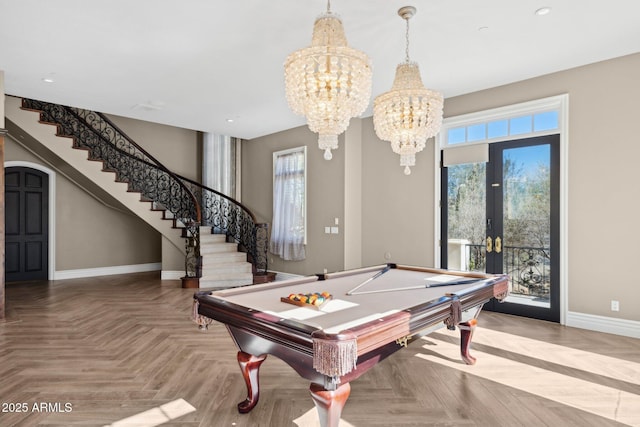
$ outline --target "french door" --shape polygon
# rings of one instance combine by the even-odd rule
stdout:
[[[483,309],[559,322],[560,315],[559,282],[559,134],[489,144],[489,162],[454,165],[442,168],[442,239],[441,266],[449,269],[507,274],[509,278],[510,295],[504,302],[490,301]]]

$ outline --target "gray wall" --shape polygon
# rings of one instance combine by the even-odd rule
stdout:
[[[569,311],[640,321],[640,281],[634,274],[640,239],[638,220],[640,201],[638,185],[637,162],[640,157],[640,144],[637,121],[638,114],[640,53],[445,100],[445,113],[447,117],[528,101],[565,93],[569,94],[568,274]],[[432,141],[417,157],[417,163],[409,177],[403,175],[398,156],[392,153],[388,143],[382,142],[375,136],[371,118],[362,119],[362,231],[362,265],[373,265],[387,261],[428,266],[433,264],[435,239],[434,214],[439,198],[434,185],[435,162]],[[304,144],[309,146],[309,180],[313,185],[309,190],[309,225],[308,260],[302,263],[272,262],[270,269],[295,273],[313,273],[324,267],[330,270],[342,269],[344,265],[341,235],[334,241],[319,233],[334,216],[342,217],[344,209],[344,142],[329,163],[323,160],[314,135],[305,126],[249,141],[243,145],[243,201],[269,223],[271,216],[271,155],[273,151]],[[610,312],[611,299],[621,300],[619,312]]]
[[[201,183],[202,161],[201,156],[200,137],[198,132],[191,130],[154,123],[117,116],[109,115],[108,117],[123,131],[157,160],[166,166],[173,172]]]
[[[3,129],[5,125],[5,103],[4,98],[5,100],[4,85],[4,71],[0,69],[0,129]]]
[[[410,265],[433,266],[434,222],[433,141],[429,142],[424,150],[416,155],[416,166],[411,168],[411,176],[404,175],[404,167],[400,167],[400,156],[392,152],[390,144],[381,140],[376,136],[371,117],[363,120],[363,147],[362,212],[363,266],[374,265],[390,261]]]
[[[150,226],[121,205],[117,206],[110,200],[105,201],[99,193],[97,199],[61,174],[56,174],[56,243],[55,271],[121,266],[162,262],[163,270],[183,271],[184,267],[184,256],[172,245],[163,241],[162,236]],[[195,131],[178,128],[115,116],[109,116],[112,121],[153,156],[172,170],[188,178],[199,180],[201,173],[201,160],[199,134]],[[16,160],[32,162],[56,170],[57,166],[41,159],[19,145],[10,138],[6,138],[6,161]]]
[[[186,129],[117,116],[110,115],[109,118],[123,131],[157,160],[166,166],[173,172],[197,182],[201,182],[202,172],[202,160],[201,137],[198,132]],[[176,271],[184,271],[184,256],[167,238],[162,238],[162,268],[163,272]]]
[[[272,152],[307,145],[307,234],[306,259],[302,261],[284,261],[275,255],[269,254],[269,269],[304,275],[320,273],[325,269],[332,271],[343,269],[344,247],[344,234],[324,234],[324,227],[333,225],[337,216],[341,225],[344,217],[344,137],[340,138],[340,148],[333,151],[333,158],[330,162],[323,159],[323,152],[317,146],[317,136],[305,126],[298,128],[243,142],[242,149],[242,203],[253,211],[260,221],[271,223],[272,213]]]
[[[49,242],[55,245],[55,271],[107,267],[161,262],[160,243],[160,234],[133,214],[114,209],[106,206],[60,174],[56,174],[56,198],[55,202],[56,216],[55,233],[57,242]],[[6,138],[6,161],[22,161],[39,164],[52,169],[50,165],[24,149],[10,138]]]
[[[445,105],[445,116],[452,116],[564,93],[569,93],[569,124],[568,241],[569,311],[640,321],[640,281],[633,272],[638,259],[640,192],[638,185],[638,160],[640,156],[640,140],[637,122],[640,111],[638,104],[640,97],[640,54],[635,54],[446,100]],[[610,312],[611,299],[620,300],[620,312]]]
[[[243,147],[243,203],[259,215],[262,220],[270,223],[272,215],[272,152],[303,145],[308,146],[308,229],[307,260],[299,262],[283,261],[274,255],[270,256],[269,269],[299,274],[314,274],[326,270],[335,271],[345,269],[345,248],[359,248],[354,252],[360,255],[359,266],[375,265],[390,262],[418,265],[431,265],[433,258],[433,150],[426,149],[418,155],[417,163],[409,177],[404,175],[404,168],[399,166],[399,156],[393,153],[389,144],[378,139],[373,129],[372,118],[351,119],[351,127],[361,128],[361,154],[360,164],[354,165],[355,159],[345,160],[345,137],[340,135],[339,149],[333,151],[333,160],[323,160],[323,152],[317,146],[317,136],[305,126],[244,142]],[[346,216],[349,222],[345,222],[345,204],[351,204],[352,200],[345,200],[345,170],[361,167],[360,191],[349,191],[350,197],[360,197],[361,207],[356,207],[359,217]],[[324,227],[333,225],[337,216],[340,232],[337,236],[324,234]],[[361,236],[361,242],[345,241],[345,229],[362,231],[352,235]],[[349,135],[347,144],[358,138]],[[347,261],[349,269],[355,267],[354,262]]]

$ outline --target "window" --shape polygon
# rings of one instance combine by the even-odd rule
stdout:
[[[305,259],[306,229],[306,147],[300,147],[273,153],[273,214],[270,244],[270,252],[281,257],[282,259],[295,261]]]
[[[451,120],[445,119],[440,138],[440,144],[442,148],[473,143],[487,143],[510,139],[514,137],[521,138],[559,132],[560,124],[560,107],[557,96],[543,100],[520,104],[519,106],[496,109],[492,111],[460,116]]]
[[[497,120],[499,121],[494,121],[487,123],[488,131],[488,138],[490,139],[502,137],[509,135],[508,128],[508,120]]]

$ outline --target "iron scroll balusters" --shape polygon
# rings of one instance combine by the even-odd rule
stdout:
[[[550,255],[548,247],[534,247],[502,246],[503,258],[503,272],[509,275],[512,287],[511,294],[522,294],[544,299],[549,298],[551,278]],[[467,269],[471,271],[486,271],[486,256],[485,251],[489,251],[487,245],[467,245]]]
[[[102,161],[105,169],[115,172],[119,181],[127,182],[130,190],[140,192],[144,198],[154,203],[154,208],[167,210],[172,213],[175,221],[183,226],[183,236],[186,240],[185,273],[187,277],[201,277],[201,266],[199,225],[212,226],[216,233],[226,234],[239,243],[248,253],[255,270],[267,269],[267,245],[262,243],[264,250],[258,247],[258,229],[266,225],[256,224],[254,215],[236,201],[224,195],[171,172],[132,140],[105,116],[100,113],[27,99],[22,99],[23,108],[40,112],[42,122],[58,125],[58,134],[73,137],[73,147],[89,150],[89,159]]]
[[[179,177],[200,202],[203,211],[201,225],[211,227],[214,233],[223,234],[240,245],[240,249],[248,254],[248,261],[252,263],[256,272],[266,272],[268,267],[267,262],[268,238],[268,225],[264,223],[258,223],[253,213],[242,204],[217,191],[184,177]]]

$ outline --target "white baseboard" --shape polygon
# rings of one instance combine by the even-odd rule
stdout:
[[[186,275],[184,271],[178,271],[162,270],[161,273],[161,280],[179,280]]]
[[[588,314],[572,312],[567,312],[566,326],[619,335],[635,338],[640,338],[640,322]]]
[[[59,280],[90,277],[112,275],[134,273],[141,272],[156,271],[161,270],[161,263],[149,263],[145,264],[129,265],[96,268],[84,269],[69,270],[55,271],[54,274],[53,280]]]
[[[304,277],[301,275],[295,274],[282,272],[276,271],[272,271],[276,273],[276,281],[282,281],[297,278]],[[273,270],[268,270],[271,271]]]

